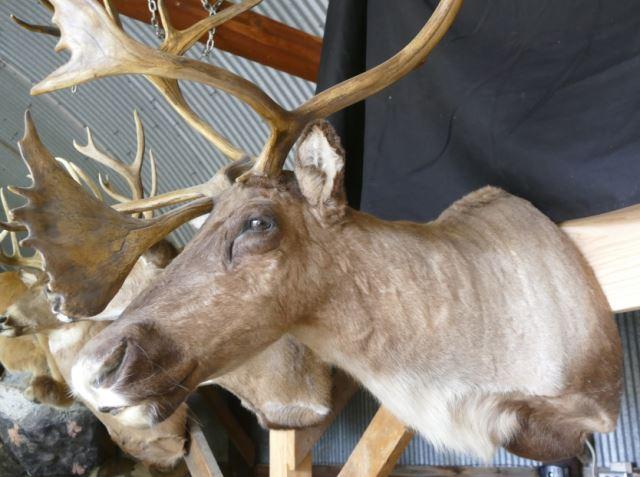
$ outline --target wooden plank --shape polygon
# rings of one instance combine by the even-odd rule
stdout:
[[[411,431],[385,408],[381,406],[339,474],[339,477],[356,477],[360,476],[377,477],[386,477],[391,473],[401,455],[413,436]]]
[[[614,312],[622,312],[640,309],[640,204],[604,214],[569,221],[559,225],[569,235],[590,264]]]
[[[218,28],[216,32],[215,47],[287,73],[315,82],[318,74],[322,44],[322,39],[256,13],[250,11],[242,14]],[[178,29],[183,29],[193,24],[207,15],[201,5],[200,0],[166,0],[172,22]],[[147,0],[114,0],[115,5],[123,15],[148,23],[150,22],[150,15],[147,5]],[[222,9],[230,4],[225,2]]]
[[[211,406],[212,411],[216,416],[220,423],[226,429],[229,438],[244,460],[250,467],[255,464],[256,450],[253,442],[229,407],[227,403],[217,389],[212,386],[204,386],[198,390]]]
[[[195,421],[191,420],[189,425],[190,433],[190,442],[189,451],[185,457],[185,461],[192,477],[224,477],[200,427]]]
[[[312,456],[310,451],[300,462],[296,461],[297,448],[298,444],[297,433],[300,431],[292,430],[278,430],[270,432],[269,451],[269,460],[270,464],[269,473],[270,477],[311,477],[312,467]]]
[[[391,472],[390,477],[537,477],[538,475],[535,467],[444,467],[422,466],[405,466],[398,467]],[[313,466],[313,477],[337,477],[340,471],[340,467],[334,466]],[[270,468],[266,465],[257,465],[255,472],[255,477],[268,477]]]

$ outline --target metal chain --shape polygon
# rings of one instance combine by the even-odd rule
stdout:
[[[155,32],[156,37],[162,40],[165,38],[165,33],[163,29],[160,24],[158,16],[158,9],[156,0],[148,0],[148,8],[151,14],[151,18],[150,22]]]
[[[208,57],[211,53],[214,47],[215,43],[215,38],[216,28],[212,28],[208,33],[208,37],[204,48],[202,52],[202,57]],[[209,16],[215,16],[223,2],[223,0],[216,0],[213,4],[208,0],[201,0],[202,5],[205,10],[209,13]]]

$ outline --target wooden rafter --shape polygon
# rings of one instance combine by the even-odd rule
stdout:
[[[250,11],[242,14],[217,29],[215,43],[215,47],[228,52],[310,81],[316,81],[319,66],[322,43],[322,39],[256,13]],[[181,29],[188,27],[207,15],[198,0],[166,0],[174,27]],[[146,0],[115,0],[114,3],[122,14],[146,23],[150,23],[150,15]],[[229,2],[225,2],[222,8],[229,6]]]

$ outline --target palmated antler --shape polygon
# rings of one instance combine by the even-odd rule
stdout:
[[[25,268],[42,269],[43,265],[40,255],[37,253],[31,257],[22,256],[16,231],[0,230],[0,245],[8,238],[11,249],[11,253],[4,252],[0,246],[0,264],[7,266],[19,268]],[[4,189],[0,188],[0,199],[7,223],[13,222],[13,216],[8,205],[5,194]]]
[[[27,203],[13,211],[14,222],[26,228],[28,235],[21,243],[27,247],[32,247],[41,252],[49,279],[49,290],[62,298],[58,311],[69,316],[92,316],[101,312],[115,294],[141,254],[173,230],[189,220],[211,209],[212,199],[202,198],[154,219],[139,219],[116,211],[91,195],[67,173],[45,148],[39,138],[29,113],[25,116],[25,135],[19,143],[21,156],[27,165],[33,181],[32,187],[13,190],[27,199]]]

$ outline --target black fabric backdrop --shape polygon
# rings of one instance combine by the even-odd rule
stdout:
[[[423,66],[381,93],[331,118],[347,150],[347,185],[350,204],[387,219],[431,220],[463,194],[490,183],[528,199],[556,221],[599,213],[640,202],[640,0],[547,0],[467,0],[454,24]],[[391,57],[415,35],[436,7],[436,0],[330,0],[318,88],[323,89]]]

